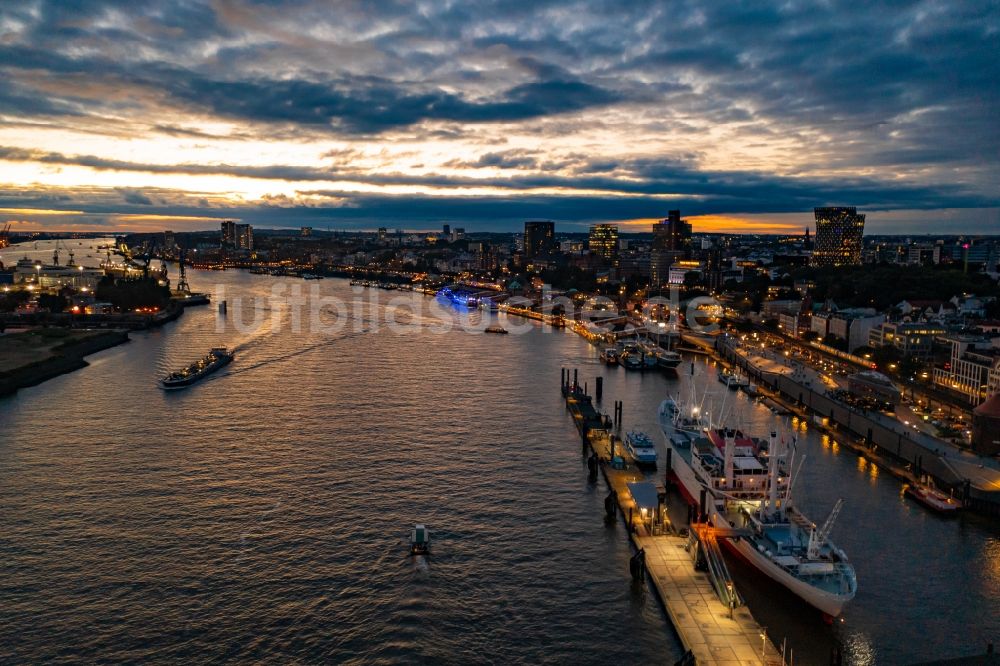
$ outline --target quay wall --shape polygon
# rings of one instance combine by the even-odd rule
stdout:
[[[952,446],[943,442],[939,449],[929,448],[927,444],[886,426],[862,412],[835,401],[823,393],[786,375],[762,371],[728,345],[718,344],[717,351],[726,361],[743,369],[761,385],[781,394],[792,402],[809,410],[819,416],[828,417],[830,424],[839,429],[840,433],[853,435],[859,442],[847,442],[854,448],[859,448],[903,465],[911,465],[915,474],[923,473],[932,476],[938,485],[952,490],[972,508],[986,513],[1000,514],[1000,493],[971,485],[947,464],[947,452]]]

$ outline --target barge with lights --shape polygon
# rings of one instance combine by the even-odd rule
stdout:
[[[190,386],[232,362],[234,357],[233,353],[222,347],[211,349],[208,355],[184,368],[170,374],[161,380],[161,387],[165,390],[178,390]]]

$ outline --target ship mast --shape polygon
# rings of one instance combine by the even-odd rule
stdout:
[[[770,436],[768,455],[768,478],[769,490],[767,510],[767,516],[773,516],[777,510],[779,467],[778,466],[778,436],[776,431],[771,431]]]

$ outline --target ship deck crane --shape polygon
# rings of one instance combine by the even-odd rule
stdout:
[[[835,522],[844,504],[844,499],[840,497],[822,526],[818,531],[814,528],[810,534],[808,549],[808,558],[813,559],[818,557],[820,548],[827,540]]]

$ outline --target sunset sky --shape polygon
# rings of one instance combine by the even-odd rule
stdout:
[[[0,220],[21,229],[210,229],[226,217],[264,226],[430,229],[446,223],[475,230],[514,230],[527,219],[555,219],[558,230],[583,230],[592,222],[613,221],[638,231],[676,207],[702,231],[802,231],[816,205],[854,205],[868,214],[868,231],[876,233],[1000,233],[1000,3],[985,2],[659,2],[587,0],[581,2],[197,1],[3,0],[0,7]]]

